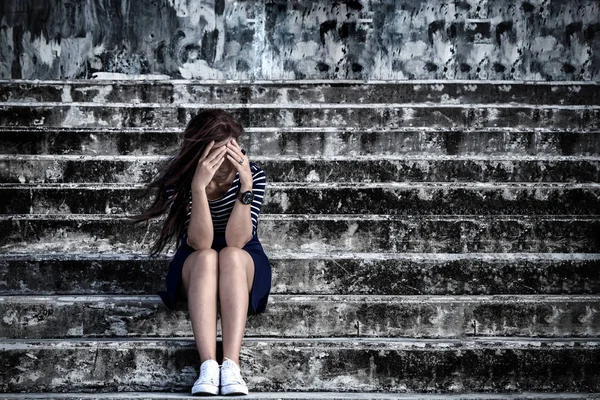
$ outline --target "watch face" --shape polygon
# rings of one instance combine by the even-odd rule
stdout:
[[[250,191],[243,193],[241,197],[241,200],[243,204],[251,204],[253,199],[253,193]]]

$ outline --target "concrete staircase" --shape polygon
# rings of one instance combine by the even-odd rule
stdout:
[[[166,156],[175,153],[184,123],[200,108],[223,107],[239,117],[249,133],[240,142],[267,173],[269,184],[258,233],[273,264],[273,287],[267,314],[249,318],[241,365],[254,399],[423,398],[526,399],[599,398],[600,387],[600,86],[592,82],[486,82],[462,81],[359,82],[337,80],[290,82],[90,81],[6,81],[0,83],[0,387],[0,399],[126,399],[185,398],[198,372],[198,359],[185,306],[170,313],[155,294],[162,287],[169,254],[153,259],[145,256],[159,223],[133,226],[125,218],[149,204],[142,190]]]

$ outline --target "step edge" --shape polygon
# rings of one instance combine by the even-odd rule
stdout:
[[[247,84],[252,86],[263,85],[275,86],[285,84],[304,86],[315,84],[332,84],[338,86],[344,84],[353,85],[358,84],[407,85],[421,85],[456,84],[495,86],[511,85],[536,86],[566,86],[570,85],[593,86],[600,86],[600,82],[591,80],[558,80],[554,81],[540,80],[494,80],[460,79],[390,79],[383,80],[377,79],[283,79],[264,80],[242,79],[238,80],[228,79],[157,79],[143,75],[138,75],[134,78],[102,79],[98,78],[76,79],[1,79],[0,84],[32,84],[40,86],[45,84],[71,86],[89,84],[96,86],[119,84],[139,85],[141,83],[157,85],[161,84],[170,85],[183,85],[206,86],[218,84],[241,85]]]
[[[309,103],[294,103],[290,102],[282,103],[202,103],[202,109],[223,109],[227,110],[244,109],[296,109],[303,110],[336,109],[346,110],[363,109],[397,109],[401,110],[410,109],[516,109],[594,111],[600,110],[600,105],[546,104],[516,103],[507,102],[503,103],[472,103],[466,104],[458,102],[445,103],[427,102],[403,103]],[[183,102],[163,103],[121,102],[85,102],[63,101],[59,102],[47,101],[34,102],[26,101],[21,102],[5,101],[0,103],[1,108],[50,108],[54,109],[80,107],[85,108],[96,108],[120,110],[125,109],[183,109],[198,110],[198,103]]]
[[[528,261],[600,261],[600,253],[470,253],[388,253],[384,252],[374,253],[346,252],[333,252],[321,253],[273,250],[269,252],[269,258],[275,260],[342,260],[365,261],[395,261],[399,260],[429,262],[444,262],[462,260],[469,261],[474,260],[494,263],[499,262]],[[99,261],[130,261],[134,260],[145,261],[169,261],[175,253],[167,254],[155,258],[145,253],[40,253],[0,253],[0,261]]]
[[[511,337],[489,336],[476,337],[471,336],[463,338],[445,338],[441,339],[425,338],[420,339],[389,337],[321,337],[299,338],[257,337],[244,337],[243,342],[248,345],[264,345],[273,344],[303,346],[315,349],[315,345],[364,346],[375,346],[384,345],[391,346],[423,348],[427,346],[441,348],[459,347],[504,348],[556,348],[577,347],[581,346],[600,350],[600,338],[594,337],[570,337],[566,338],[538,337]],[[66,339],[58,338],[18,339],[8,339],[4,338],[0,340],[0,350],[21,350],[35,348],[52,348],[102,346],[108,348],[121,346],[125,343],[134,347],[142,347],[155,348],[161,345],[170,345],[195,348],[194,337],[142,337],[84,338],[78,337]]]
[[[600,183],[595,182],[480,182],[406,182],[298,182],[272,182],[268,184],[267,190],[295,189],[309,190],[340,189],[354,189],[358,190],[375,189],[437,189],[441,190],[464,189],[472,190],[489,189],[594,189],[600,189]],[[144,183],[106,183],[84,182],[62,183],[0,183],[0,189],[41,191],[46,190],[133,190],[147,189],[148,185]]]
[[[462,155],[449,155],[441,154],[437,155],[411,154],[388,155],[383,154],[379,155],[326,156],[253,156],[251,161],[258,162],[338,162],[404,162],[411,161],[418,162],[441,161],[476,161],[499,162],[537,162],[546,161],[550,162],[563,161],[581,161],[600,162],[600,156],[578,155],[573,156],[557,155],[552,156],[524,155],[513,156],[509,155],[490,155],[484,154]],[[156,162],[160,162],[170,159],[173,155],[119,155],[37,154],[0,154],[0,161],[78,161],[82,162],[93,161]]]
[[[528,398],[537,399],[594,399],[600,397],[600,393],[578,392],[538,392],[518,391],[520,392],[488,393],[434,394],[429,392],[417,393],[345,392],[250,392],[244,399],[279,399],[283,400],[318,399],[379,399],[386,400],[390,399],[405,400],[427,399],[438,400],[448,399],[453,400],[465,399],[480,400],[524,399]],[[0,393],[0,399],[109,399],[135,399],[139,398],[160,399],[190,399],[190,395],[186,392],[182,393],[174,392],[119,392],[85,393],[70,392],[66,393],[28,393]],[[214,396],[213,399],[230,398],[223,396]]]
[[[534,127],[525,128],[507,126],[503,127],[487,127],[483,128],[473,127],[446,127],[414,126],[389,128],[343,127],[321,127],[245,127],[244,132],[249,133],[375,133],[389,134],[404,133],[466,133],[470,134],[485,133],[566,133],[599,134],[600,130],[596,129],[564,128]],[[128,134],[133,133],[183,133],[184,128],[176,126],[170,127],[125,127],[119,128],[75,126],[18,126],[0,125],[0,134],[5,132],[14,133],[57,133],[61,134],[82,133]]]
[[[580,294],[568,295],[562,294],[558,295],[552,294],[509,294],[487,295],[380,295],[376,294],[360,295],[333,295],[319,294],[309,295],[287,294],[270,294],[270,300],[287,304],[296,303],[327,303],[338,304],[342,303],[373,304],[389,304],[393,303],[404,304],[499,304],[504,305],[508,304],[571,303],[579,304],[584,303],[600,303],[600,294]],[[33,304],[38,303],[45,304],[52,303],[56,305],[79,303],[139,303],[162,304],[162,300],[155,294],[108,295],[104,294],[80,295],[0,295],[0,304]]]
[[[583,221],[600,221],[600,215],[573,215],[569,214],[543,215],[519,214],[492,215],[470,214],[463,214],[459,215],[453,214],[411,215],[367,214],[261,214],[261,221],[359,221],[387,221],[391,222],[404,221],[453,221],[492,220],[496,221],[500,220],[507,221],[511,220],[560,221],[566,222]],[[5,214],[0,216],[0,221],[75,221],[80,222],[103,221],[129,221],[133,215],[125,214]],[[158,223],[161,219],[156,219],[153,223]]]

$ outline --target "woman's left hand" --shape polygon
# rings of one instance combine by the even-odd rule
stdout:
[[[233,138],[226,144],[227,152],[227,158],[236,169],[238,171],[241,187],[241,191],[248,191],[252,189],[252,175],[249,163],[249,159],[242,153],[242,150],[238,143]]]

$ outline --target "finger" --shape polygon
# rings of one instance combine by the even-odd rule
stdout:
[[[238,160],[244,157],[243,153],[241,151],[234,147],[228,145],[227,148],[228,150],[233,156],[238,158]]]
[[[218,147],[213,147],[213,148],[208,156],[209,157],[210,157],[216,153],[220,152],[225,146],[219,146],[221,147],[216,148]]]
[[[218,162],[214,165],[213,166],[214,170],[216,171],[221,165],[224,162],[225,158],[223,157],[218,160]]]
[[[233,148],[234,148],[240,152],[242,155],[243,153],[241,146],[236,142],[236,141],[232,139],[231,143]]]
[[[234,139],[231,140],[231,141],[233,145],[237,148],[242,156],[247,156],[246,152],[242,149],[238,142]]]
[[[214,145],[215,141],[213,139],[212,141],[208,143],[203,152],[200,158],[200,160],[202,160],[206,158],[209,153],[211,149]]]
[[[221,162],[225,159],[224,156],[224,151],[220,156],[213,159],[209,161],[208,161],[210,166],[220,165]]]
[[[225,146],[223,146],[210,153],[207,158],[207,161],[212,162],[220,157],[222,157],[225,151]]]
[[[242,154],[237,153],[230,149],[229,149],[227,154],[232,157],[238,165],[243,165],[244,164],[246,159],[245,158]],[[242,160],[242,163],[240,164],[240,160]]]
[[[227,157],[229,161],[233,164],[236,169],[236,170],[241,171],[242,164],[239,164],[239,159],[235,159],[235,158],[228,154],[227,153]]]

